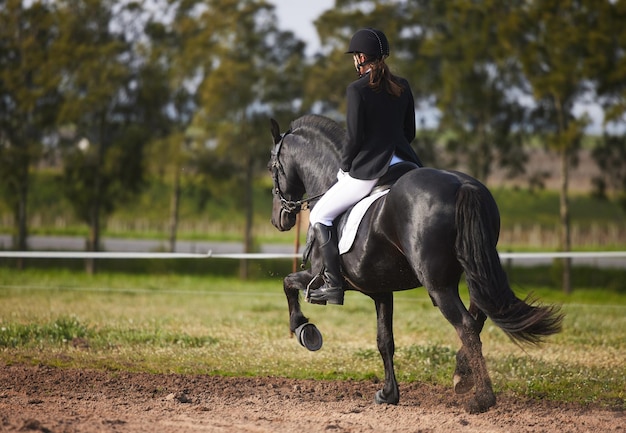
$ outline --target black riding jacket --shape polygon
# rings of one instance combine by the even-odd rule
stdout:
[[[410,86],[406,79],[397,77],[399,83],[404,89],[399,97],[394,96],[383,90],[375,91],[369,87],[369,73],[350,84],[347,89],[347,127],[348,139],[341,158],[341,169],[357,179],[373,179],[381,177],[386,171],[394,153],[402,159],[421,165],[420,160],[410,145],[415,136],[415,118],[414,101]]]

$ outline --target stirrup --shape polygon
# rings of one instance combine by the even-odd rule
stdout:
[[[312,290],[316,290],[315,289],[311,289],[311,284],[319,278],[322,278],[322,273],[318,273],[320,274],[315,275],[308,284],[304,293],[305,301],[312,304],[321,305],[325,305],[328,303],[324,300],[315,300],[311,299],[310,295]]]

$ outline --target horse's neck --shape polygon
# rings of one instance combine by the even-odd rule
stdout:
[[[334,158],[329,159],[321,156],[315,156],[302,171],[305,177],[303,181],[307,194],[311,196],[324,193],[336,182],[337,178],[336,176],[339,169],[340,162]]]
[[[336,176],[340,166],[340,153],[337,146],[332,142],[332,138],[316,131],[307,131],[305,127],[302,131],[295,130],[294,135],[300,138],[295,138],[291,142],[290,152],[291,163],[296,164],[304,187],[308,196],[313,196],[326,192],[337,180]]]

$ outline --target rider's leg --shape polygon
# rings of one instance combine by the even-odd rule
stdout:
[[[311,301],[317,302],[326,301],[337,304],[343,304],[343,278],[340,271],[340,263],[337,238],[337,234],[333,226],[334,219],[369,193],[376,183],[378,179],[368,180],[355,179],[346,174],[338,180],[338,182],[329,189],[311,211],[309,219],[315,236],[320,245],[320,250],[325,270],[323,274],[324,280],[323,286],[309,293]]]
[[[331,304],[343,305],[344,294],[343,285],[343,277],[341,273],[338,246],[337,234],[334,226],[328,226],[321,223],[315,223],[313,226],[313,233],[318,243],[324,268],[322,275],[324,284],[319,288],[310,292],[309,297],[312,302],[326,301]]]

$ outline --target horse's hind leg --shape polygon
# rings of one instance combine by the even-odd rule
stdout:
[[[458,394],[464,394],[470,391],[474,386],[474,381],[468,357],[468,351],[464,344],[456,354],[456,366],[453,378],[454,391]],[[472,303],[470,301],[469,314],[476,320],[476,332],[480,334],[487,316]]]
[[[468,402],[468,412],[473,413],[485,412],[497,402],[495,396],[482,352],[482,345],[479,334],[482,324],[469,313],[462,302],[456,287],[442,290],[428,290],[434,299],[445,317],[455,328],[463,345],[456,359],[465,362],[472,374],[475,387],[474,397]]]
[[[384,388],[376,392],[375,399],[376,404],[397,404],[399,401],[399,389],[395,375],[393,359],[395,350],[395,346],[393,332],[393,292],[372,296],[375,302],[377,317],[377,345],[383,361],[385,375]]]

